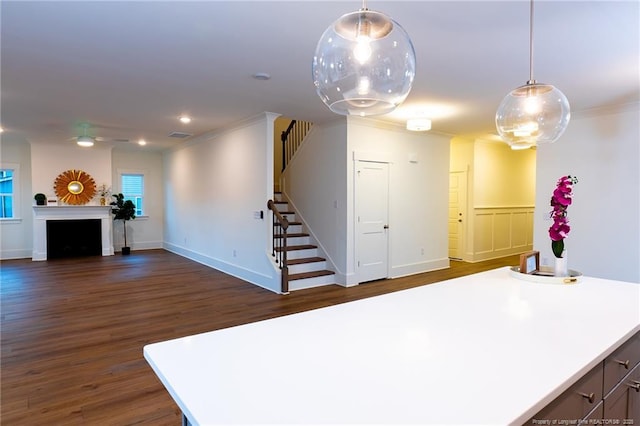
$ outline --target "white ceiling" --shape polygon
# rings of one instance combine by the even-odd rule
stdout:
[[[338,16],[361,8],[361,1],[196,1],[100,1],[4,1],[0,2],[1,24],[1,99],[0,122],[7,135],[38,142],[71,144],[79,122],[90,122],[95,136],[148,141],[146,149],[163,148],[185,142],[168,136],[173,130],[201,134],[268,110],[288,117],[324,123],[337,117],[317,98],[311,76],[311,62],[319,36]],[[508,91],[527,82],[529,75],[529,1],[368,1],[368,8],[388,14],[403,26],[413,41],[417,58],[417,71],[413,89],[404,104],[391,115],[379,118],[398,121],[419,111],[428,111],[433,120],[433,131],[448,134],[479,134],[495,132],[494,117],[497,106]],[[551,1],[537,0],[534,8],[534,77],[541,82],[550,83],[562,90],[570,101],[574,116],[588,110],[620,107],[640,101],[639,56],[639,1]],[[176,119],[182,112],[192,115],[193,123],[184,126]],[[269,81],[257,81],[251,76],[262,71],[272,75]]]

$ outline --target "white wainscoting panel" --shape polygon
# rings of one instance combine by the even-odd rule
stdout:
[[[469,255],[471,261],[481,261],[520,253],[532,250],[533,244],[533,228],[534,206],[525,206],[523,207],[476,207],[473,211],[474,238],[472,251]]]

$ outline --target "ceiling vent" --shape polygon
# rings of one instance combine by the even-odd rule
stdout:
[[[175,132],[171,132],[168,136],[174,138],[179,138],[183,139],[192,136],[192,134],[181,132],[173,131]]]
[[[114,142],[127,143],[131,141],[128,139],[113,139]]]

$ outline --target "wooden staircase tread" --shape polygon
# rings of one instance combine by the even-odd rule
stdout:
[[[310,235],[307,233],[288,233],[287,236],[288,238],[299,237],[307,237]],[[274,237],[279,239],[283,236],[279,234],[275,234]]]
[[[320,262],[326,261],[326,259],[321,257],[307,257],[309,258],[289,259],[287,261],[288,265],[295,265],[311,263]]]
[[[289,221],[289,226],[296,225],[302,225],[302,223],[297,221],[295,222],[293,222]],[[282,226],[278,223],[273,224],[276,226]]]
[[[287,251],[300,250],[312,249],[316,249],[317,247],[318,246],[307,244],[303,245],[287,246]],[[278,252],[282,251],[282,247],[277,247],[274,251]]]
[[[318,270],[320,271],[315,271],[289,275],[289,279],[290,281],[309,278],[313,278],[322,276],[333,275],[335,274],[335,272],[327,270]]]

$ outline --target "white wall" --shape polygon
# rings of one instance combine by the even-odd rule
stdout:
[[[317,242],[336,269],[336,282],[343,285],[357,284],[354,249],[355,245],[354,200],[354,152],[363,155],[384,156],[390,160],[390,276],[395,277],[448,267],[447,246],[447,226],[449,147],[448,137],[427,133],[409,132],[400,127],[370,120],[349,117],[340,119],[328,124],[316,125],[295,156],[285,174],[285,191],[296,210],[309,226]],[[418,158],[417,164],[409,161],[410,153]]]
[[[636,102],[623,111],[616,111],[594,116],[573,117],[564,135],[555,143],[538,147],[536,211],[534,229],[534,248],[540,251],[542,263],[550,265],[553,260],[548,233],[551,223],[548,217],[550,198],[559,177],[569,174],[578,177],[579,183],[574,186],[573,204],[568,209],[571,231],[565,243],[568,253],[569,268],[589,276],[634,282],[640,282],[640,210],[639,206],[640,190],[640,179],[638,163],[640,156],[639,142],[640,128],[638,117],[640,105]]]
[[[56,142],[50,144],[42,143],[30,143],[23,139],[18,139],[10,134],[3,134],[0,140],[1,162],[19,164],[20,170],[20,217],[10,221],[0,221],[1,243],[0,259],[31,258],[33,249],[33,194],[40,192],[51,198],[55,198],[54,181],[59,174],[70,169],[80,169],[92,176],[97,185],[105,184],[117,191],[118,187],[116,170],[121,169],[131,169],[144,170],[147,178],[146,184],[148,208],[150,213],[148,218],[142,218],[128,224],[127,235],[129,244],[134,249],[161,248],[163,231],[162,155],[156,152],[136,151],[121,151],[97,144],[90,148],[83,148],[71,143],[67,145]],[[116,248],[122,245],[122,227],[117,224],[114,228],[114,237]],[[87,204],[92,205],[99,205],[99,196],[97,196]]]
[[[315,124],[285,170],[283,191],[302,222],[306,224],[313,240],[318,246],[320,255],[326,258],[332,270],[336,273],[336,282],[344,284],[348,273],[347,228],[346,220],[348,212],[346,167],[347,124],[345,119],[341,118],[330,123],[321,125]]]
[[[144,174],[144,188],[145,192],[144,207],[144,215],[133,220],[127,222],[127,243],[133,250],[163,248],[164,201],[163,191],[164,187],[162,165],[162,153],[155,151],[134,151],[114,150],[112,154],[112,169],[113,183],[110,185],[114,193],[121,192],[119,174],[125,172],[135,173],[139,172]],[[117,252],[124,244],[122,221],[117,221],[113,226],[114,238],[114,246]]]
[[[502,257],[529,251],[533,248],[533,227],[536,184],[536,151],[531,149],[523,150],[513,150],[505,143],[478,139],[474,142],[471,192],[473,196],[472,210],[467,214],[470,239],[465,244],[466,250],[464,260],[473,262]]]
[[[448,250],[448,213],[450,146],[449,137],[429,132],[411,132],[399,126],[355,117],[348,117],[348,149],[347,180],[349,182],[347,198],[353,200],[353,183],[354,169],[353,152],[365,157],[369,153],[381,153],[390,159],[389,224],[390,252],[390,277],[396,277],[449,267]],[[355,225],[352,212],[347,223],[349,227],[348,238],[353,241]],[[349,265],[352,273],[355,269],[355,261]],[[349,208],[353,210],[353,203],[349,203]],[[409,159],[415,157],[416,163]],[[349,246],[353,248],[353,242]]]
[[[10,220],[4,219],[0,220],[0,259],[28,258],[32,256],[33,236],[33,216],[32,207],[34,203],[33,197],[34,193],[31,188],[31,175],[32,171],[31,164],[30,144],[26,141],[5,133],[0,138],[0,163],[19,167],[20,187],[16,189],[17,199],[14,200],[19,210],[14,210],[16,217]]]
[[[111,187],[112,178],[111,163],[111,148],[97,144],[90,148],[82,148],[73,143],[66,145],[55,143],[50,144],[42,143],[31,143],[32,187],[34,194],[40,192],[55,199],[54,180],[63,172],[70,169],[81,170],[89,174],[98,186],[104,183]],[[99,195],[87,204],[94,205],[99,205]]]
[[[270,260],[269,222],[267,212],[267,201],[273,196],[273,123],[277,115],[265,113],[224,130],[210,133],[194,139],[174,150],[166,152],[163,159],[165,188],[164,248],[260,286],[279,292],[279,277]],[[264,219],[254,217],[259,211],[264,211]]]

